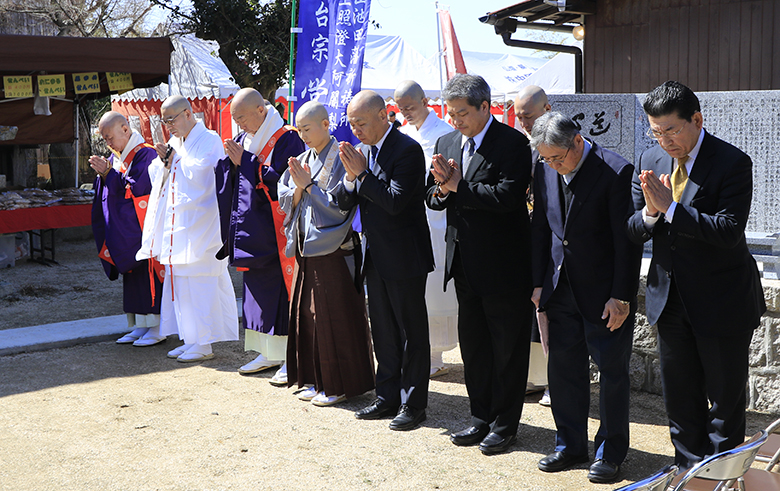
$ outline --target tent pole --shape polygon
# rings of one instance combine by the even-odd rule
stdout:
[[[290,35],[290,51],[288,75],[288,87],[287,122],[291,125],[293,121],[292,112],[292,105],[294,100],[293,96],[294,92],[293,81],[294,69],[295,33],[300,31],[296,29],[296,21],[295,16],[297,0],[292,0],[291,22]]]
[[[439,96],[441,111],[441,119],[445,120],[444,100],[441,96],[444,88],[443,71],[442,61],[443,55],[441,39],[441,23],[440,19],[438,1],[435,2],[436,11],[437,31],[438,54],[437,58],[439,67],[440,81],[440,98]]]
[[[73,98],[76,106],[75,111],[75,136],[74,140],[75,150],[75,187],[78,188],[79,186],[78,182],[79,174],[79,126],[80,128],[79,119],[79,114],[80,104],[78,98]]]

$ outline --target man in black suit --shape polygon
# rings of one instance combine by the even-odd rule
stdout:
[[[420,145],[388,124],[385,101],[373,91],[361,91],[348,103],[347,114],[352,131],[362,144],[357,149],[347,142],[340,143],[340,156],[347,174],[336,192],[341,209],[346,210],[359,205],[364,238],[365,253],[363,267],[368,289],[368,302],[374,348],[377,360],[376,389],[377,399],[369,406],[355,413],[357,419],[376,419],[387,416],[395,416],[389,427],[395,430],[411,430],[425,420],[430,366],[428,321],[425,297],[426,275],[433,270],[433,254],[425,210],[425,159]]]
[[[537,118],[531,134],[531,146],[539,153],[534,182],[535,207],[532,227],[533,247],[533,301],[549,318],[549,359],[548,372],[553,414],[557,429],[555,452],[540,460],[538,467],[545,472],[556,472],[589,460],[587,425],[590,395],[589,355],[600,369],[600,427],[595,437],[595,462],[591,465],[588,477],[592,482],[610,482],[616,478],[629,446],[629,362],[631,354],[641,254],[641,246],[631,242],[625,232],[626,219],[633,213],[631,194],[632,165],[619,155],[583,138],[572,120],[555,111]]]
[[[480,445],[480,450],[487,455],[502,452],[514,445],[522,409],[527,375],[532,305],[529,300],[531,292],[530,263],[530,222],[525,202],[526,191],[530,177],[530,152],[527,139],[519,132],[495,120],[490,113],[490,87],[480,76],[456,75],[447,84],[442,94],[456,130],[439,138],[434,151],[427,200],[431,209],[446,209],[447,225],[446,237],[447,247],[444,286],[453,277],[459,304],[458,332],[471,411],[471,426],[450,436],[455,445]]]
[[[748,249],[744,233],[752,200],[752,161],[744,152],[704,131],[698,98],[689,88],[670,80],[651,91],[642,103],[650,124],[648,135],[660,143],[642,154],[633,183],[634,213],[628,223],[630,237],[638,243],[653,239],[653,256],[647,280],[646,307],[648,322],[657,325],[662,382],[672,441],[675,447],[675,463],[686,468],[713,454],[731,449],[744,441],[748,355],[752,334],[766,309],[757,266]]]

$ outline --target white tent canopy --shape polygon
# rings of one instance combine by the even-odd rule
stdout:
[[[522,82],[517,89],[531,85],[535,85],[543,88],[547,94],[575,94],[574,54],[559,53]]]
[[[373,90],[386,99],[392,98],[394,90],[402,81],[411,79],[419,83],[429,99],[438,99],[446,78],[442,81],[436,57],[427,59],[405,42],[401,36],[391,36],[369,35],[367,39],[362,75],[362,89]],[[463,51],[464,62],[469,73],[481,75],[489,83],[494,100],[501,102],[510,94],[516,92],[521,83],[546,63],[546,59],[524,56]],[[277,89],[276,96],[287,97],[288,87]]]
[[[175,49],[171,56],[170,95],[177,94],[191,100],[212,98],[217,99],[228,99],[239,90],[230,72],[218,55],[219,43],[199,39],[191,34],[182,36],[171,38]],[[116,96],[112,96],[112,100],[130,101],[149,100],[163,100],[169,96],[169,84],[163,84],[149,89],[135,89]]]
[[[517,92],[518,88],[522,82],[532,75],[542,66],[546,63],[545,59],[541,58],[508,54],[499,54],[463,51],[464,60],[468,73],[482,76],[490,84],[493,100],[500,100],[504,97]]]

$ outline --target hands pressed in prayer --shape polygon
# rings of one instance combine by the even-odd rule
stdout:
[[[669,207],[673,201],[670,176],[667,174],[662,174],[659,179],[652,170],[647,171],[642,171],[639,177],[646,204],[648,216],[655,216],[660,212],[666,213]]]
[[[622,326],[630,311],[630,306],[621,302],[615,298],[611,298],[606,302],[602,316],[602,319],[609,319],[607,325],[610,331],[614,331]]]
[[[308,164],[301,164],[296,157],[290,157],[288,161],[288,166],[290,174],[298,189],[304,190],[303,189],[312,182],[311,171]]]
[[[361,152],[348,142],[339,142],[339,154],[345,169],[348,181],[354,181],[358,175],[368,168],[366,157]]]
[[[240,166],[241,164],[241,160],[244,150],[242,146],[238,144],[235,140],[231,139],[227,139],[223,141],[225,150],[233,165]]]
[[[175,152],[172,147],[164,143],[157,143],[154,147],[160,159],[163,161],[165,168],[169,168]]]
[[[111,167],[109,162],[106,158],[98,156],[91,156],[89,160],[90,166],[92,168],[100,175],[104,178],[106,176]]]
[[[437,154],[432,157],[431,168],[431,172],[438,187],[436,193],[436,197],[444,197],[450,192],[457,192],[457,188],[462,176],[458,165],[453,158],[446,162],[444,158],[441,154]]]

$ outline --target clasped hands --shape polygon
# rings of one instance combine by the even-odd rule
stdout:
[[[244,150],[242,146],[238,144],[235,140],[231,139],[225,139],[224,142],[224,147],[226,152],[232,163],[236,166],[240,166],[242,157]]]
[[[648,216],[657,216],[659,212],[666,213],[673,201],[670,176],[667,174],[662,174],[659,179],[652,170],[644,170],[639,174],[639,178],[646,205]]]
[[[432,157],[431,166],[431,172],[437,185],[437,190],[434,197],[444,197],[450,192],[457,192],[458,185],[462,177],[461,171],[454,159],[445,160],[442,154],[437,154]]]
[[[346,172],[347,180],[351,182],[359,175],[368,168],[367,160],[360,150],[356,149],[350,142],[339,142],[339,155]]]
[[[288,160],[288,169],[291,177],[296,185],[296,189],[302,191],[312,182],[311,171],[308,164],[302,164],[296,157],[290,157]]]
[[[101,177],[105,177],[110,169],[110,164],[107,158],[96,156],[91,156],[89,159],[90,167],[94,169]]]
[[[175,154],[175,150],[171,147],[164,143],[157,143],[154,147],[159,157],[163,161],[165,168],[169,168]],[[167,162],[165,161],[167,156]],[[168,153],[170,150],[170,154]]]

